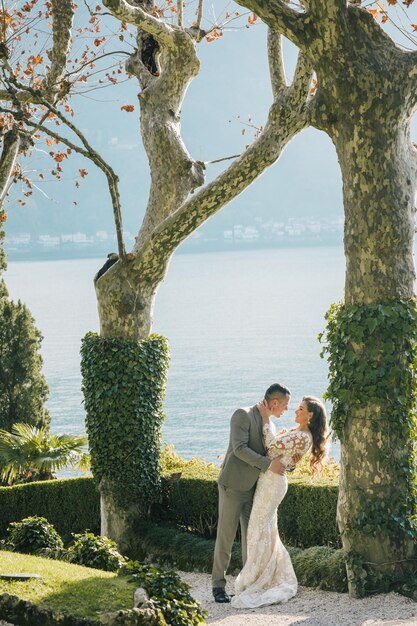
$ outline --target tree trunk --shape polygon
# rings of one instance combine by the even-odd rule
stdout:
[[[105,280],[99,279],[96,283],[96,289],[100,326],[100,334],[104,337],[109,337],[139,341],[149,336],[152,326],[152,314],[156,290],[159,284],[159,280],[152,284],[144,284],[130,261],[119,261],[106,272]]]
[[[408,398],[398,397],[388,380],[377,402],[367,403],[368,388],[356,392],[360,397],[348,402],[341,439],[341,472],[337,515],[347,562],[350,595],[360,597],[367,591],[390,589],[390,583],[415,576],[416,564],[416,536],[412,529],[413,506],[406,507],[406,501],[414,501],[412,481],[415,440],[415,419],[410,424],[406,406],[414,404],[412,384],[408,391]],[[393,111],[375,106],[353,121],[345,114],[333,135],[342,171],[345,214],[345,246],[346,264],[345,307],[359,305],[396,305],[413,298],[414,274],[413,256],[416,168],[415,152],[409,140],[409,121],[400,107]],[[363,333],[364,342],[350,344],[354,354],[373,371],[380,366],[382,378],[395,370],[402,371],[407,367],[409,346],[401,334],[401,327],[392,326],[389,335],[379,338],[379,352],[374,352],[373,322]]]

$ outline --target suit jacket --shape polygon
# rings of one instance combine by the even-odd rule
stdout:
[[[235,411],[231,419],[230,436],[229,444],[218,480],[218,484],[240,491],[250,490],[255,484],[261,471],[265,472],[269,468],[271,461],[266,455],[262,432],[262,419],[256,406],[246,409],[239,409]]]

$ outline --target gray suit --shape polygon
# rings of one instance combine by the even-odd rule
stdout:
[[[257,479],[261,471],[265,472],[269,468],[271,461],[266,455],[262,433],[262,419],[256,406],[249,409],[238,409],[231,418],[230,437],[229,444],[218,480],[219,498],[219,514],[212,575],[212,581],[213,587],[225,587],[226,582],[225,575],[230,561],[231,553],[238,526],[240,520],[242,540],[242,554],[243,564],[246,560],[246,540],[247,528]]]

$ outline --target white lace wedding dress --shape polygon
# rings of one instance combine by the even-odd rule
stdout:
[[[297,594],[297,579],[288,553],[280,539],[277,526],[277,508],[285,496],[288,486],[287,477],[276,474],[268,470],[260,475],[258,480],[248,527],[247,542],[247,560],[235,583],[235,595],[232,599],[232,605],[236,608],[254,608],[286,601]],[[279,456],[288,469],[293,463],[293,455],[306,453],[312,444],[312,437],[309,431],[290,430],[276,434],[273,424],[262,427],[268,456],[272,458]]]

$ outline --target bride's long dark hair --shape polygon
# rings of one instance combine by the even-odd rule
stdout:
[[[328,428],[327,427],[327,416],[325,406],[321,400],[312,396],[304,396],[303,399],[307,406],[308,411],[313,413],[308,426],[313,438],[310,461],[310,470],[312,474],[318,473],[322,467],[323,461],[327,453]]]

